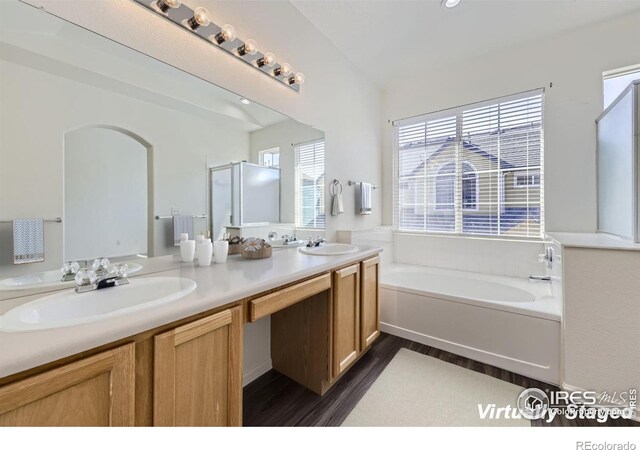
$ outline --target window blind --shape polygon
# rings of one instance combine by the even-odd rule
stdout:
[[[394,187],[395,225],[398,230],[477,235],[490,235],[535,238],[541,237],[544,231],[543,184],[543,90],[538,90],[395,122],[395,148]]]
[[[308,228],[325,228],[325,206],[324,139],[294,145],[295,173],[295,221],[297,227]]]

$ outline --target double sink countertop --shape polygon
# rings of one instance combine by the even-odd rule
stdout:
[[[131,313],[80,325],[36,331],[12,332],[0,331],[0,378],[14,374],[122,339],[210,310],[234,303],[248,297],[323,273],[330,271],[335,268],[373,256],[381,252],[380,247],[358,246],[358,252],[341,255],[328,256],[306,255],[293,248],[274,251],[270,259],[250,260],[232,256],[223,264],[212,263],[210,267],[199,267],[194,263],[177,263],[172,256],[151,258],[141,263],[147,266],[142,275],[130,277],[131,284],[138,279],[148,277],[178,277],[192,279],[197,283],[197,288],[186,296],[169,303]],[[0,301],[0,315],[15,307],[54,293],[49,292]],[[152,267],[156,267],[158,271],[153,272]],[[121,287],[108,288],[116,290]]]

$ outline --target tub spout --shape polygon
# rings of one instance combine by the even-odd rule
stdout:
[[[531,283],[536,282],[541,282],[539,281],[547,282],[551,282],[551,277],[549,276],[544,276],[530,275],[529,278],[529,280]]]

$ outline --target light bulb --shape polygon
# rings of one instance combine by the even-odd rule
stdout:
[[[279,76],[287,77],[288,76],[292,73],[292,69],[290,65],[286,63],[284,63],[279,67],[274,70],[274,75]]]
[[[447,8],[453,8],[457,6],[461,3],[462,0],[443,0],[442,4]]]
[[[240,56],[249,55],[255,55],[257,52],[257,42],[251,39],[248,39],[242,46],[237,49],[238,53]]]
[[[305,76],[303,73],[299,72],[293,76],[288,79],[289,84],[296,84],[301,85],[303,84],[305,80]]]
[[[199,7],[194,10],[193,18],[189,19],[188,24],[192,30],[195,30],[201,26],[205,26],[209,25],[211,21],[208,10],[202,7]]]
[[[170,9],[175,9],[181,6],[181,0],[157,0],[156,4],[158,8],[161,12],[165,13]]]
[[[270,52],[268,52],[263,55],[263,57],[257,60],[258,67],[262,67],[266,65],[266,66],[271,67],[275,64],[276,60],[276,55]]]
[[[215,39],[218,44],[221,44],[225,42],[233,42],[236,38],[236,30],[232,25],[226,24],[221,28],[221,31],[215,35]]]

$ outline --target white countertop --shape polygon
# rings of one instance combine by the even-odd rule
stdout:
[[[640,244],[620,237],[604,233],[580,233],[558,232],[548,232],[546,235],[556,241],[563,246],[568,247],[587,248],[616,250],[640,250]]]
[[[359,252],[344,255],[332,256],[316,256],[304,255],[296,249],[285,249],[274,251],[271,258],[259,260],[249,260],[234,256],[224,264],[213,264],[209,267],[198,267],[191,263],[182,263],[181,268],[154,273],[154,277],[163,276],[192,278],[198,285],[194,292],[176,301],[164,305],[134,313],[87,324],[55,329],[24,332],[0,332],[0,378],[32,368],[106,344],[209,310],[223,306],[256,294],[288,284],[379,253],[381,249],[375,247],[359,246]],[[0,314],[12,308],[48,294],[39,294],[0,302]],[[137,277],[129,279],[134,284]]]

